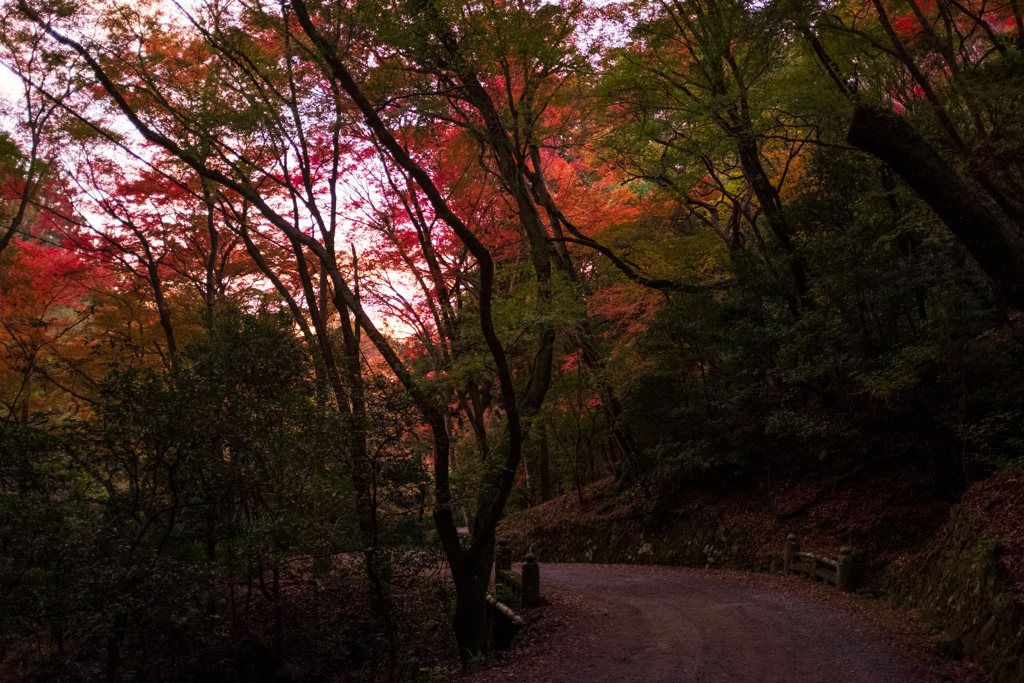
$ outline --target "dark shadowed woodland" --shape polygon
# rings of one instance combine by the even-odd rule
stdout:
[[[488,660],[487,596],[497,538],[546,562],[651,563],[778,572],[787,533],[826,553],[851,545],[865,558],[863,596],[919,613],[945,656],[981,662],[998,681],[1024,681],[1024,1],[1018,0],[638,0],[620,3],[432,0],[117,2],[6,0],[0,13],[0,58],[7,71],[0,137],[0,682],[340,681],[441,682]]]

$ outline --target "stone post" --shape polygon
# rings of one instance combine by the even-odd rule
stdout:
[[[511,556],[508,547],[507,541],[503,540],[498,540],[495,554],[495,587],[500,587],[503,583],[501,575],[501,570],[511,570]]]
[[[844,592],[852,592],[856,589],[860,579],[860,564],[857,557],[853,553],[852,548],[844,546],[840,551],[840,555],[838,559],[837,578],[837,585],[839,589]]]
[[[525,558],[525,563],[522,568],[522,605],[525,607],[537,606],[540,602],[540,588],[539,567],[536,556],[532,553],[528,553]]]
[[[791,565],[796,553],[800,552],[800,546],[798,538],[795,534],[788,534],[784,549],[784,575],[789,575],[791,571]]]

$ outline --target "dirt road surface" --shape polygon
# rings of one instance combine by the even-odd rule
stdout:
[[[651,567],[570,564],[542,566],[542,592],[553,597],[552,604],[533,613],[536,633],[524,632],[525,643],[498,657],[496,664],[467,678],[474,683],[510,680],[557,683],[611,682],[624,683],[709,683],[723,681],[734,683],[891,683],[963,680],[986,681],[979,668],[962,676],[948,670],[939,672],[926,654],[907,652],[909,648],[866,617],[856,615],[858,598],[838,594],[834,588],[801,585],[796,579]]]

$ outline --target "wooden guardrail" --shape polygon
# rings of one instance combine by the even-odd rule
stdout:
[[[534,555],[528,554],[521,574],[512,571],[511,558],[506,541],[499,541],[495,551],[495,595],[487,595],[489,630],[492,647],[497,650],[506,650],[517,632],[526,627],[527,622],[510,607],[499,600],[496,596],[503,589],[510,590],[522,606],[534,606],[540,603],[539,580],[539,566]]]
[[[516,596],[524,607],[537,606],[540,602],[540,591],[539,568],[536,557],[532,552],[526,555],[521,574],[512,571],[511,558],[506,541],[499,541],[495,553],[495,588],[508,587]]]
[[[837,586],[842,592],[853,592],[858,586],[862,576],[862,560],[848,547],[843,547],[838,558],[834,559],[813,553],[801,551],[798,537],[791,533],[787,538],[784,551],[784,572],[787,576],[791,573],[804,575],[814,580],[825,581]]]
[[[512,609],[503,603],[497,601],[493,595],[487,595],[486,600],[487,604],[501,614],[517,629],[521,629],[526,626],[526,622],[521,616],[516,614]]]

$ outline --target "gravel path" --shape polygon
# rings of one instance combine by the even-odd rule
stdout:
[[[514,680],[536,683],[587,683],[600,681],[658,683],[706,683],[725,681],[734,683],[917,683],[946,680],[986,680],[979,668],[965,679],[949,671],[939,672],[915,643],[899,642],[859,612],[867,601],[792,579],[669,568],[573,564],[547,564],[542,566],[542,591],[553,603],[532,613],[535,624],[521,636],[525,640],[489,667],[466,678],[474,683]]]
[[[638,574],[627,567],[598,567],[579,565],[546,565],[544,583],[581,591],[595,613],[593,623],[594,649],[587,661],[564,661],[560,672],[551,672],[556,681],[633,681],[650,683],[730,681],[734,683],[825,683],[893,683],[910,680],[910,671],[875,635],[843,614],[801,598],[777,594],[731,582],[683,574]]]

